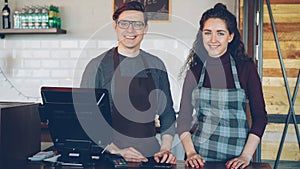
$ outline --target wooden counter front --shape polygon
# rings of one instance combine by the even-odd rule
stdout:
[[[14,169],[21,164],[26,163],[27,157],[41,150],[41,131],[39,114],[38,109],[39,104],[35,103],[28,103],[6,102],[0,102],[0,169]]]

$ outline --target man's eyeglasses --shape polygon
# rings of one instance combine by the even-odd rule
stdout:
[[[130,23],[135,30],[140,30],[144,28],[145,27],[145,23],[141,21],[136,21],[122,20],[118,20],[117,23],[117,25],[120,27],[118,28],[125,29],[129,28],[130,25]]]

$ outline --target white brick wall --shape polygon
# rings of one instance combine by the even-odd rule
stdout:
[[[78,87],[80,82],[81,75],[88,61],[117,44],[116,40],[84,40],[80,39],[64,40],[17,40],[8,38],[0,41],[0,67],[2,71],[0,73],[0,101],[40,101],[40,87],[44,85],[51,86],[73,86]],[[178,82],[178,74],[188,52],[190,47],[186,44],[191,44],[192,40],[185,42],[174,39],[154,39],[150,37],[149,40],[145,38],[141,48],[160,57],[165,63],[170,75],[171,89],[173,94],[175,105],[175,109],[179,108],[178,104],[181,93],[181,81]]]

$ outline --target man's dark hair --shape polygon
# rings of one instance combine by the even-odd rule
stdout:
[[[144,5],[139,2],[135,1],[132,1],[125,3],[120,6],[114,13],[113,16],[113,20],[116,21],[117,21],[121,13],[128,10],[133,10],[140,11],[144,13],[144,17],[145,23],[147,26],[148,19],[145,13],[145,9]]]

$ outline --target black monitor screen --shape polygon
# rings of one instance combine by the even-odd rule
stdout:
[[[73,88],[64,87],[42,87],[41,92],[43,103],[42,107],[43,109],[42,114],[47,121],[52,140],[56,149],[59,151],[64,151],[69,148],[74,149],[78,147],[83,148],[90,148],[88,147],[83,147],[90,144],[83,145],[86,142],[104,148],[111,140],[111,114],[108,93],[106,89]]]

